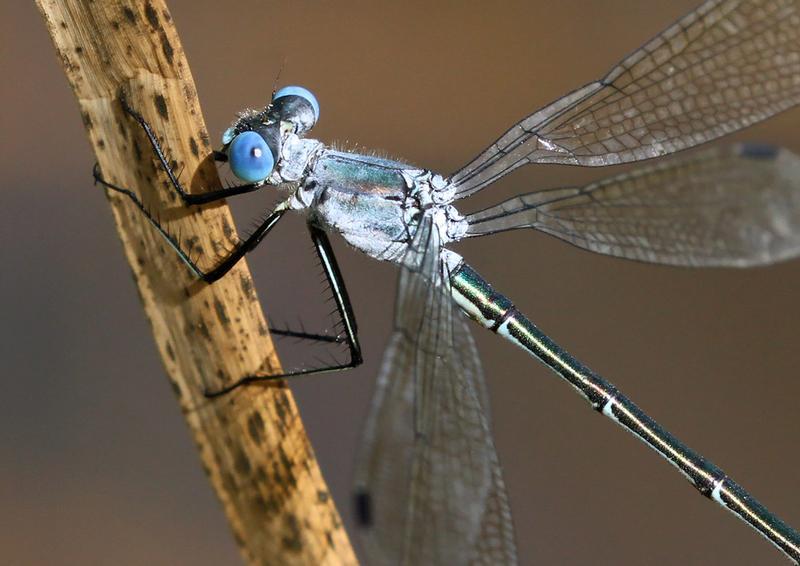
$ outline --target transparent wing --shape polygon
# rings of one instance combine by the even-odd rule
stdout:
[[[800,102],[800,3],[796,0],[709,0],[619,63],[602,80],[589,84],[554,102],[518,123],[493,144],[451,178],[458,199],[468,196],[522,165],[530,163],[554,163],[587,166],[602,166],[657,157],[698,145],[767,118]]]
[[[579,247],[603,254],[656,263],[695,266],[751,266],[768,264],[800,255],[800,158],[786,149],[746,144],[710,148],[650,164],[630,172],[578,188],[553,189],[522,195],[468,216],[468,236],[478,236],[518,228],[534,228],[565,240]]]
[[[393,332],[379,376],[357,468],[356,486],[357,508],[368,564],[443,564],[516,564],[516,556],[511,519],[501,474],[483,406],[486,400],[483,378],[472,339],[451,299],[448,278],[441,260],[438,230],[426,218],[419,227],[401,271]]]
[[[512,565],[517,563],[517,559],[512,518],[501,471],[491,436],[486,439],[492,457],[491,474],[491,484],[485,500],[481,526],[471,564],[478,566]],[[475,344],[467,322],[458,311],[454,316],[456,324],[454,337],[455,349],[463,362],[463,377],[470,382],[478,398],[486,423],[490,422],[489,399],[484,380],[484,376]]]

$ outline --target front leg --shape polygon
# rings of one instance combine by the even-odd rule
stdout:
[[[135,205],[151,224],[164,238],[176,252],[181,259],[197,277],[208,283],[212,283],[219,279],[232,269],[234,265],[259,244],[266,235],[289,209],[289,200],[281,202],[260,224],[253,233],[244,240],[239,242],[230,253],[209,270],[203,270],[197,264],[181,246],[178,240],[164,228],[154,215],[147,209],[135,193],[129,189],[114,184],[104,180],[99,170],[99,166],[95,165],[93,174],[96,181],[112,191],[125,195]]]
[[[181,184],[171,166],[151,126],[140,113],[130,106],[124,93],[121,93],[120,100],[123,110],[133,118],[141,127],[145,133],[155,154],[167,175],[173,188],[186,205],[195,205],[209,203],[232,196],[256,191],[264,186],[263,182],[252,183],[213,190],[196,194],[187,192]],[[227,156],[224,152],[214,151],[213,157],[216,162],[227,162]],[[95,179],[107,186],[112,187],[100,179],[95,174]]]

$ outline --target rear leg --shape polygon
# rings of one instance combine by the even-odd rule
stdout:
[[[338,336],[311,334],[303,331],[279,330],[277,334],[334,343],[347,343],[349,358],[345,363],[334,363],[328,366],[310,369],[297,370],[274,375],[258,374],[247,376],[232,384],[215,391],[206,391],[206,397],[213,398],[223,395],[239,387],[247,384],[270,381],[301,375],[306,375],[347,370],[359,366],[363,361],[362,352],[357,336],[357,324],[350,300],[332,248],[325,232],[309,222],[310,234],[324,273],[333,295],[343,332]]]

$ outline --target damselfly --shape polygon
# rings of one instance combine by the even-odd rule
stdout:
[[[244,112],[223,135],[223,148],[214,155],[247,184],[200,193],[185,192],[147,121],[123,100],[124,109],[141,124],[173,187],[186,204],[202,204],[273,185],[289,192],[253,233],[209,271],[198,266],[132,191],[95,177],[108,188],[126,195],[142,211],[198,277],[213,283],[259,243],[288,210],[306,212],[312,240],[334,294],[351,358],[341,364],[275,375],[248,375],[208,393],[211,398],[253,381],[350,368],[362,362],[354,315],[326,232],[335,232],[368,256],[398,264],[401,271],[393,333],[384,360],[366,429],[357,476],[356,506],[368,556],[373,562],[419,564],[516,563],[516,553],[511,516],[486,414],[488,403],[476,350],[461,313],[527,351],[572,385],[594,408],[641,439],[679,469],[700,492],[734,513],[795,561],[800,561],[800,534],[763,507],[719,469],[669,434],[610,384],[555,344],[446,245],[460,240],[520,228],[534,228],[591,251],[641,261],[684,266],[749,266],[770,264],[800,255],[800,158],[781,148],[751,145],[716,146],[647,164],[638,169],[581,187],[539,190],[463,216],[453,203],[487,187],[521,165],[548,163],[594,167],[648,160],[697,146],[776,114],[800,102],[800,3],[796,0],[709,0],[619,63],[606,76],[559,99],[516,124],[475,159],[449,177],[387,159],[335,150],[305,136],[319,118],[319,103],[308,90],[294,86],[278,90],[264,110]]]

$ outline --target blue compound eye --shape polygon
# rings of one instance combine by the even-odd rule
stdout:
[[[310,103],[313,109],[315,117],[315,121],[319,121],[320,109],[318,101],[311,91],[303,87],[297,86],[287,86],[278,90],[274,95],[273,100],[276,100],[282,97],[292,95],[301,97]]]
[[[246,131],[233,138],[228,149],[229,165],[234,174],[240,179],[250,183],[262,182],[269,176],[273,169],[275,161],[271,151],[263,137],[254,131]]]

